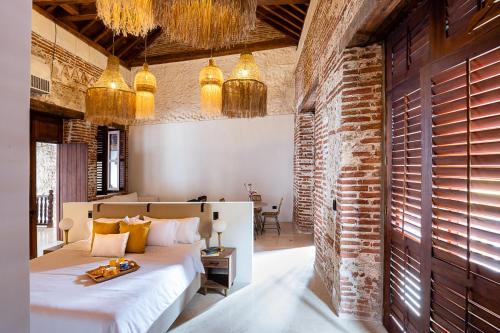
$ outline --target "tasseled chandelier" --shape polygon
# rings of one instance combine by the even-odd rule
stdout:
[[[159,25],[166,29],[171,39],[194,47],[208,49],[213,48],[228,47],[246,38],[249,32],[255,27],[256,17],[257,0],[154,0],[154,11],[156,20]]]
[[[107,66],[100,77],[93,86],[87,89],[86,98],[86,119],[94,124],[101,125],[126,125],[135,119],[136,103],[135,94],[126,83],[121,74],[119,68],[119,60],[116,56],[112,55],[108,58]]]
[[[244,118],[263,117],[267,115],[267,87],[260,79],[260,71],[251,52],[245,52],[241,54],[239,62],[233,70],[229,79],[223,85],[222,91],[223,97],[222,114],[230,118]]]
[[[147,42],[145,37],[144,63],[143,68],[136,73],[134,80],[134,89],[136,93],[136,119],[153,119],[155,114],[155,110],[154,95],[156,93],[157,85],[155,76],[150,72],[148,67],[147,60]]]
[[[140,36],[146,36],[148,32],[152,30],[157,26],[153,11],[154,1],[164,2],[167,0],[96,0],[97,16],[103,21],[104,25],[113,30],[116,34]]]
[[[202,69],[199,76],[199,82],[201,90],[201,113],[209,115],[220,114],[222,106],[222,87],[224,80],[222,71],[215,65],[215,61],[213,59],[209,59],[209,64]]]
[[[134,88],[136,95],[136,119],[153,119],[155,114],[155,109],[154,96],[157,87],[156,83],[156,79],[154,75],[150,72],[148,68],[148,64],[145,62],[142,69],[135,74],[134,83]]]

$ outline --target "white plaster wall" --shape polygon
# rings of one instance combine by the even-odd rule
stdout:
[[[280,198],[284,197],[281,221],[292,221],[293,154],[294,114],[251,119],[233,119],[134,126],[130,126],[129,143],[129,188],[131,192],[137,191],[140,195],[154,194],[159,196],[160,201],[184,201],[203,194],[207,195],[209,200],[215,201],[222,197],[229,201],[244,201],[249,199],[242,184],[251,182],[263,196],[263,200],[270,204],[277,204]]]
[[[155,65],[149,67],[151,71],[157,78],[158,89],[156,95],[156,119],[148,123],[178,122],[222,118],[221,116],[205,116],[200,113],[200,90],[198,81],[200,70],[209,63],[207,59],[200,59],[188,61]],[[295,47],[259,51],[253,53],[261,72],[261,79],[267,85],[268,93],[268,114],[272,115],[281,114],[290,114],[294,113],[293,104],[295,93],[294,89]],[[239,59],[239,55],[230,55],[215,58],[216,63],[223,72],[226,80]],[[138,68],[134,68],[132,72],[134,76]]]
[[[0,332],[19,333],[27,333],[29,329],[29,274],[28,270],[29,248],[29,215],[29,87],[31,12],[31,1],[25,0],[18,0],[15,4],[7,5],[0,12],[0,63],[2,70],[2,74],[0,78],[0,99],[2,103],[0,110],[0,116],[4,121],[0,122],[0,190],[0,209],[2,213],[0,239],[0,265],[1,269],[0,288]]]

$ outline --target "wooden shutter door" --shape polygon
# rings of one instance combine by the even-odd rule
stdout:
[[[107,193],[107,145],[107,127],[99,126],[97,131],[96,164],[96,195],[102,195]]]
[[[432,135],[432,247],[431,270],[431,330],[435,332],[500,332],[500,45],[486,51],[466,54],[441,61],[432,68],[431,79]]]
[[[69,144],[62,144],[58,145],[58,202],[59,216],[62,216],[62,204],[66,202],[87,202],[87,174],[88,170],[87,153],[88,149],[87,144],[79,143],[71,143]]]
[[[389,211],[389,258],[386,257],[389,276],[388,281],[388,309],[390,331],[397,332],[421,332],[422,296],[420,264],[421,260],[420,240],[421,236],[421,131],[421,112],[420,89],[416,80],[394,90],[390,96],[391,116],[391,161]]]

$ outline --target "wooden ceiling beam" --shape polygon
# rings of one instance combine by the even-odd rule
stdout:
[[[281,22],[274,18],[269,16],[265,13],[262,12],[260,8],[258,8],[257,11],[257,17],[263,21],[270,25],[274,28],[282,32],[287,35],[296,40],[300,40],[300,34],[293,29],[285,25]]]
[[[257,0],[257,4],[261,6],[273,5],[277,5],[296,4],[309,4],[310,1],[308,0]]]
[[[285,6],[280,6],[279,8],[284,12],[290,16],[303,23],[305,19],[305,15],[300,15],[303,17],[299,17],[299,14],[294,10],[290,10],[294,8],[293,7]]]
[[[122,56],[126,62],[126,59],[134,59],[139,55],[141,54],[143,50],[142,48],[137,52],[129,57],[124,57],[125,56],[132,50],[137,47],[138,49],[138,47],[141,42],[144,43],[144,38],[136,38],[133,42],[128,45],[118,53],[118,57],[122,59]],[[161,28],[157,28],[148,34],[147,39],[148,49],[152,44],[153,46],[154,41],[162,35],[162,30]]]
[[[113,50],[113,46],[114,47],[116,51],[117,45],[118,45],[125,39],[127,38],[123,36],[119,36],[117,39],[115,36],[115,40],[105,49],[109,52],[111,52]]]
[[[64,9],[68,14],[73,15],[79,15],[79,11],[70,4],[63,4],[59,6]]]
[[[271,15],[277,16],[277,17],[281,19],[289,25],[293,26],[294,27],[300,31],[302,30],[302,27],[288,17],[287,17],[279,12],[278,9],[281,7],[273,7],[272,9],[266,6],[261,6],[262,9],[266,11]]]
[[[59,19],[48,13],[37,5],[33,4],[32,8],[45,17],[52,21],[56,23],[67,30],[78,38],[79,38],[89,45],[93,47],[107,56],[112,55],[106,49],[97,43],[93,40],[80,33],[72,27],[65,22]],[[123,66],[128,67],[126,63],[121,60],[119,61]]]
[[[247,44],[240,44],[228,49],[215,50],[212,52],[209,50],[200,50],[196,51],[162,55],[148,57],[148,64],[152,65],[157,64],[177,62],[198,59],[209,58],[211,55],[215,57],[218,56],[222,56],[234,54],[238,54],[244,51],[250,51],[250,52],[294,46],[297,46],[297,41],[291,38],[282,38],[278,39]],[[139,66],[143,65],[143,59],[135,58],[128,63],[130,67]]]
[[[307,14],[307,10],[304,10],[298,6],[294,4],[290,4],[291,7],[295,9],[295,10],[301,12],[305,17]]]
[[[99,20],[96,18],[94,19],[90,22],[85,25],[79,32],[84,35],[85,35],[85,34],[89,29],[93,27],[93,25],[97,23]]]
[[[109,29],[105,28],[104,29],[98,36],[94,38],[94,42],[97,43],[102,39],[107,36],[111,34],[113,32]]]
[[[91,4],[96,2],[96,0],[33,0],[33,3],[37,5],[51,5],[78,4]]]
[[[73,22],[84,21],[89,21],[93,20],[97,18],[97,14],[81,14],[79,15],[69,15],[60,17],[60,19],[67,21]]]

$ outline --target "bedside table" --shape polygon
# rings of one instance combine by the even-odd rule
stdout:
[[[55,251],[62,248],[64,245],[64,243],[61,243],[45,249],[43,251],[43,255],[46,255],[47,254]]]
[[[213,289],[222,290],[225,296],[226,296],[234,281],[236,274],[236,248],[224,248],[222,252],[217,256],[203,256],[201,257],[203,265],[205,269],[205,274],[203,275],[201,288],[204,289],[204,293],[207,294],[207,289]]]

